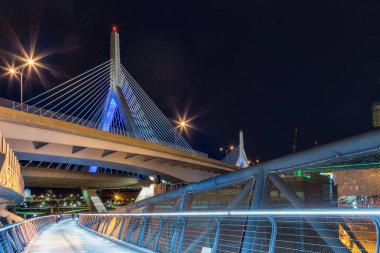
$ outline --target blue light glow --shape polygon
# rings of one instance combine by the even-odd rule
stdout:
[[[105,118],[104,117],[102,124],[102,128],[100,128],[104,131],[109,131],[111,126],[114,115],[116,110],[117,104],[114,98],[112,98],[108,107],[107,110]]]
[[[116,110],[117,104],[115,99],[113,98],[112,98],[107,108],[107,111],[104,118],[103,119],[101,127],[101,130],[109,132],[110,130],[114,115]],[[96,166],[90,166],[89,168],[89,172],[92,173],[96,173],[98,169],[98,167]]]
[[[89,172],[92,173],[96,173],[98,168],[97,166],[90,166],[89,168]]]

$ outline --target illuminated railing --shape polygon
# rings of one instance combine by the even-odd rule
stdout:
[[[49,225],[54,223],[55,219],[54,215],[49,215],[25,220],[21,222],[16,223],[0,227],[0,252],[5,253],[27,252],[27,247],[30,242],[44,229]],[[61,215],[61,221],[72,216],[70,215]]]
[[[0,187],[4,188],[1,195],[5,195],[9,197],[15,197],[19,201],[23,199],[24,193],[24,183],[23,178],[21,172],[20,165],[13,151],[6,142],[4,138],[0,135],[0,155],[3,159],[0,172]],[[10,190],[10,192],[6,191]]]
[[[54,220],[54,215],[49,215],[51,216],[47,216],[30,219],[17,223],[6,226],[0,227],[0,243],[2,252],[8,253],[12,252],[20,252],[24,251],[27,246],[32,239],[48,225],[53,223],[55,219]]]
[[[315,210],[305,209],[303,210],[292,210],[228,211],[206,212],[156,213],[124,214],[79,214],[79,224],[104,236],[119,240],[128,245],[158,252],[274,252],[379,252],[380,237],[379,235],[380,227],[379,223],[380,209],[364,210]]]

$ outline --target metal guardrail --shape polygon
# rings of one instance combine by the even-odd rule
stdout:
[[[28,219],[21,222],[16,223],[0,227],[0,253],[15,253],[24,252],[31,241],[44,229],[49,225],[55,222],[55,218],[53,214],[48,216],[45,216]],[[69,215],[61,215],[61,221],[72,216]]]
[[[86,119],[80,118],[70,115],[47,109],[43,109],[32,105],[26,104],[22,104],[18,102],[11,100],[0,98],[0,106],[3,107],[35,115],[63,121],[92,128],[96,129],[101,130],[101,124],[102,123]],[[133,138],[136,138],[133,132],[125,130],[126,129],[121,130],[111,126],[108,132],[125,136]],[[161,140],[154,143],[170,147],[187,152],[190,152],[179,145],[173,143],[167,142],[163,140]],[[199,151],[193,150],[189,153],[193,153],[200,156],[206,157],[209,155]],[[151,142],[153,141],[146,140],[145,141]],[[175,128],[172,129],[175,130]]]
[[[99,233],[154,252],[271,252],[379,252],[380,238],[380,209],[362,210],[338,210],[334,209],[320,210],[303,209],[305,210],[276,210],[199,212],[119,214],[80,214],[79,219],[80,224]]]
[[[24,112],[35,115],[60,120],[71,123],[89,127],[97,129],[101,129],[99,123],[93,121],[80,118],[73,116],[63,114],[58,112],[40,108],[32,105],[24,104],[11,100],[3,99],[5,98],[0,98],[0,106],[19,111]],[[119,130],[115,128],[111,128],[109,132],[117,134],[121,134],[128,137],[134,137],[133,133],[125,131],[124,130],[122,134]]]

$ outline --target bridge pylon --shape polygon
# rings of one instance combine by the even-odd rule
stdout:
[[[110,91],[108,94],[108,105],[104,108],[102,124],[102,130],[107,131],[108,132],[117,109],[119,109],[120,115],[123,121],[124,127],[129,133],[133,133],[133,137],[140,138],[139,132],[137,128],[130,109],[123,93],[121,83],[121,73],[120,52],[120,48],[119,35],[117,29],[113,29],[111,33],[110,40],[110,57],[111,61],[110,76]]]
[[[240,130],[239,135],[239,145],[225,157],[222,161],[232,164],[233,164],[241,168],[245,168],[249,166],[248,160],[245,152],[244,145],[244,137],[243,132],[244,131]]]
[[[245,168],[249,166],[247,157],[245,152],[244,145],[244,139],[243,132],[244,131],[240,130],[239,135],[239,154],[238,159],[236,163],[236,165],[242,168]]]

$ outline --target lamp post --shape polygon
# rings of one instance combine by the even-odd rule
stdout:
[[[235,148],[235,146],[234,145],[230,145],[225,147],[220,147],[219,150],[221,152],[225,151],[225,155],[227,163],[229,162],[228,160],[228,156],[227,156],[229,151],[232,152]]]
[[[27,61],[27,65],[24,65],[21,69],[21,71],[16,71],[16,69],[12,68],[9,69],[10,76],[11,75],[18,74],[20,77],[20,102],[21,112],[23,109],[23,79],[25,67],[30,66],[28,67],[32,67],[35,63],[35,61],[31,58],[30,57]]]
[[[175,137],[174,135],[175,141],[174,139],[174,144],[176,147],[177,148],[178,143],[177,143],[178,141],[179,133],[174,130],[177,128],[179,129],[179,132],[183,132],[181,131],[184,130],[186,131],[187,126],[188,128],[188,123],[186,121],[182,120],[180,120],[178,125],[175,129],[174,127],[173,130]]]

